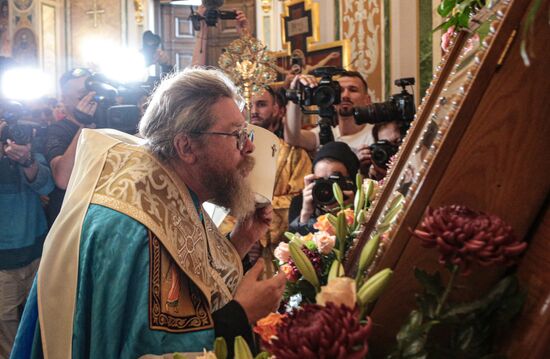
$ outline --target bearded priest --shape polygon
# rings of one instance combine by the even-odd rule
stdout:
[[[254,196],[246,178],[255,164],[251,155],[255,148],[240,109],[241,101],[232,82],[219,71],[196,68],[183,71],[164,80],[155,91],[139,127],[141,139],[111,130],[83,130],[78,146],[76,161],[62,210],[47,238],[38,274],[30,294],[11,358],[135,358],[179,352],[201,352],[212,347],[215,337],[223,336],[232,349],[232,339],[240,334],[252,345],[251,324],[277,308],[285,286],[285,278],[282,272],[270,279],[260,280],[264,265],[262,259],[246,272],[246,255],[251,246],[266,233],[272,219],[272,206],[255,209]],[[228,208],[239,220],[233,232],[226,237],[222,236],[201,206],[206,201]]]

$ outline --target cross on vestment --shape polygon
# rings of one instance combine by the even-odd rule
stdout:
[[[93,6],[92,10],[86,11],[87,16],[88,15],[92,15],[93,17],[94,24],[93,27],[96,28],[97,26],[97,19],[98,15],[106,13],[104,9],[98,9],[96,0],[93,0]]]
[[[283,52],[277,53],[277,64],[279,69],[285,69],[289,73],[296,60],[295,53],[301,51],[304,57],[305,63],[301,64],[302,69],[300,73],[307,73],[320,66],[333,66],[342,67],[349,64],[349,43],[346,41],[336,41],[324,44],[316,44],[319,40],[319,4],[309,0],[297,1],[295,0],[285,5],[285,15],[282,16],[283,20],[282,36],[283,48]]]

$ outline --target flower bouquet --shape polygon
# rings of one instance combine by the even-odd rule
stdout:
[[[328,213],[320,216],[314,226],[319,231],[303,236],[298,234],[286,233],[289,243],[280,243],[274,253],[280,269],[286,274],[288,281],[281,313],[273,313],[257,323],[255,330],[262,338],[262,345],[269,353],[277,358],[364,358],[368,352],[368,340],[372,327],[372,322],[367,316],[368,305],[377,299],[388,283],[393,272],[388,268],[384,269],[366,279],[364,273],[374,260],[380,244],[380,235],[373,235],[362,250],[356,278],[346,277],[343,264],[347,253],[354,243],[376,190],[377,182],[370,180],[364,180],[359,174],[356,179],[358,189],[352,207],[347,207],[344,203],[343,193],[337,183],[333,185],[334,196],[339,206],[334,213]]]
[[[357,190],[353,205],[345,206],[342,192],[338,184],[333,184],[333,190],[338,206],[333,213],[327,213],[318,217],[313,227],[319,231],[303,236],[297,233],[284,233],[290,242],[281,242],[275,250],[274,255],[277,260],[276,265],[286,274],[288,282],[283,301],[283,306],[289,310],[304,303],[316,303],[316,295],[322,286],[327,285],[331,278],[345,276],[343,263],[349,250],[360,232],[361,225],[365,220],[366,213],[370,206],[378,188],[377,182],[369,179],[363,181],[362,175],[357,175],[356,180]],[[376,237],[372,242],[369,249],[374,257],[380,241]]]

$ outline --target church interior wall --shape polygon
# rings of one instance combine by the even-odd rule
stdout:
[[[3,20],[2,45],[1,53],[21,59],[27,63],[36,63],[52,77],[57,78],[67,69],[78,66],[86,66],[89,61],[86,57],[84,44],[98,38],[102,43],[141,49],[141,36],[144,31],[157,29],[159,18],[155,18],[155,3],[161,2],[152,0],[87,1],[83,0],[3,0],[9,8],[9,20]],[[366,2],[353,0],[335,1],[312,0],[319,8],[321,22],[318,45],[344,39],[349,39],[351,51],[349,68],[359,71],[368,78],[372,101],[382,101],[397,90],[392,85],[394,79],[401,77],[415,77],[417,81],[415,93],[421,94],[420,78],[430,78],[432,70],[438,63],[441,57],[439,42],[440,32],[433,33],[427,47],[420,48],[420,37],[421,23],[420,4],[432,4],[431,23],[434,28],[437,24],[435,9],[438,0],[423,0],[400,2],[379,0]],[[256,36],[266,44],[270,50],[281,51],[281,17],[287,2],[272,0],[257,0],[255,6],[255,18]],[[16,32],[24,28],[36,43],[22,52],[19,45],[21,41],[14,43]],[[430,51],[431,69],[419,64],[423,53]]]

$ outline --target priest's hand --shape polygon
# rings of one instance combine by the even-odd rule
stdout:
[[[281,271],[273,277],[265,280],[260,280],[264,270],[264,261],[261,257],[256,263],[245,275],[237,288],[234,298],[243,308],[247,316],[249,323],[254,324],[258,320],[266,316],[270,313],[275,311],[279,306],[285,288],[286,280],[285,273]]]
[[[259,239],[265,235],[271,224],[273,216],[273,209],[271,205],[256,209],[254,213],[237,222],[230,236],[232,243],[242,259],[244,258],[254,243],[256,243]]]

